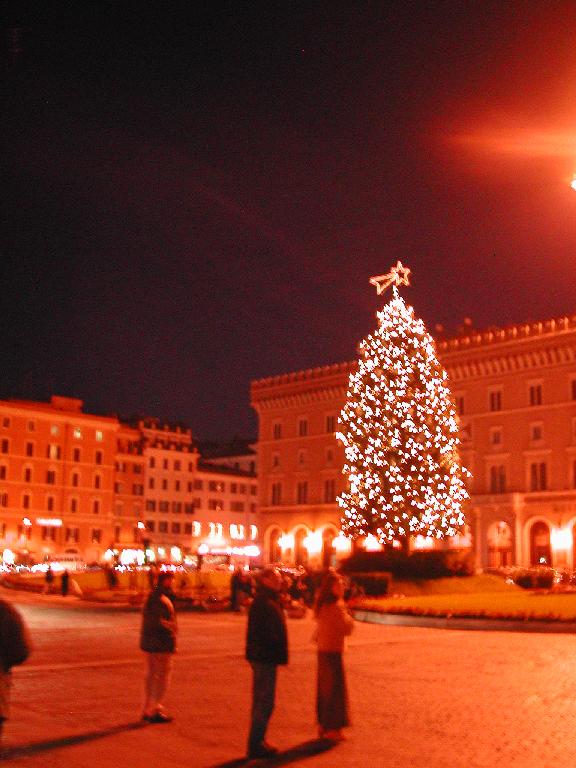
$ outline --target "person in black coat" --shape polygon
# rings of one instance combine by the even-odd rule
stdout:
[[[13,667],[22,664],[30,655],[31,645],[28,631],[20,614],[11,604],[4,600],[0,600],[0,747],[4,720],[8,719],[9,701],[9,695],[11,687],[11,671]]]
[[[173,719],[164,712],[163,698],[167,689],[171,673],[173,657],[176,647],[177,628],[172,589],[174,574],[170,572],[160,572],[156,585],[149,595],[143,608],[140,647],[146,653],[147,669],[145,684],[145,704],[142,720],[153,723],[166,723]]]
[[[283,584],[281,576],[276,569],[266,568],[261,572],[255,598],[249,608],[246,644],[246,658],[251,665],[253,673],[251,725],[248,743],[248,758],[270,757],[279,751],[265,741],[266,730],[274,708],[277,671],[277,666],[288,664],[288,646],[286,622],[280,596]]]

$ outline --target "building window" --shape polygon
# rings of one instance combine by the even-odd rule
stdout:
[[[56,535],[56,527],[52,526],[42,526],[42,540],[46,541],[47,540],[55,541]]]
[[[35,431],[35,422],[33,421],[28,421],[27,426],[28,431],[32,432]]]
[[[10,426],[10,418],[8,417],[3,417],[2,422],[2,426],[5,428],[9,428]]]
[[[529,386],[529,406],[538,406],[542,404],[542,384],[533,384]]]
[[[146,500],[145,505],[146,510],[149,511],[155,511],[156,509],[156,501],[154,500]]]
[[[0,452],[6,455],[9,451],[9,440],[7,439],[2,439],[0,442]]]
[[[230,492],[233,493],[233,494],[238,493],[238,484],[236,483],[231,483],[230,486]]]
[[[253,485],[251,485],[250,488],[250,495],[255,496],[257,495],[257,490],[258,492],[257,486]]]
[[[231,511],[236,512],[244,512],[245,510],[245,503],[241,501],[235,501],[231,502]]]
[[[48,470],[46,474],[46,483],[48,484],[52,484],[52,485],[56,483],[56,472],[53,470]]]
[[[277,440],[281,439],[282,435],[282,424],[279,422],[277,422],[273,424],[272,430],[273,440]]]
[[[79,540],[79,529],[76,527],[67,527],[65,533],[65,542],[68,543],[72,542],[77,543]]]
[[[182,513],[182,503],[180,502],[172,502],[172,512],[178,514]]]
[[[101,465],[103,461],[103,455],[102,451],[96,451],[95,454],[95,462],[97,465]]]
[[[32,478],[32,470],[29,466],[24,469],[24,481],[28,483],[31,482]],[[1,473],[0,475],[0,479],[5,479],[1,477]]]
[[[30,442],[26,442],[25,451],[27,457],[32,457],[34,454],[34,443]]]
[[[272,467],[277,469],[280,465],[280,457],[279,453],[276,452],[272,454]]]
[[[302,450],[301,449],[298,453],[298,464],[301,466],[305,464],[306,462],[306,451]]]
[[[281,505],[282,489],[282,483],[273,483],[271,487],[271,505]]]
[[[505,493],[506,491],[506,469],[504,465],[495,465],[490,468],[490,493],[494,494]]]
[[[103,441],[103,432],[100,430],[96,430],[95,433],[95,437],[96,441],[101,442]]]
[[[155,457],[152,457],[152,455],[149,459],[149,467],[151,468],[155,468]]]
[[[5,480],[7,477],[7,469],[6,465],[0,465],[0,480]]]
[[[167,521],[160,521],[158,524],[158,532],[161,533],[167,533],[168,531],[168,525]]]
[[[573,378],[571,382],[571,399],[576,402],[576,378]]]
[[[192,502],[188,502],[184,504],[184,513],[187,514],[194,514],[194,503]]]
[[[175,460],[174,463],[174,470],[176,471],[180,471],[181,469],[181,461],[179,460]]]
[[[28,494],[24,494],[22,499],[22,503],[23,509],[28,510],[30,507],[30,495]]]
[[[223,504],[221,500],[217,499],[209,499],[208,502],[208,509],[212,511],[222,511],[223,507]]]
[[[48,496],[46,501],[47,511],[53,512],[54,510],[54,497],[50,496]]]
[[[502,390],[491,390],[489,393],[489,410],[493,412],[502,410]]]
[[[181,532],[181,524],[178,522],[173,522],[171,525],[171,530],[172,534],[180,534]]]
[[[334,457],[334,453],[332,448],[328,448],[327,450],[326,448],[326,465],[331,466],[333,462]]]
[[[163,469],[167,470],[168,468],[168,459],[163,459]]]
[[[178,492],[181,490],[181,485],[179,480],[176,480],[175,483],[175,491]]]
[[[242,483],[239,486],[239,493],[242,494],[246,494],[247,492],[247,488],[246,484]]]
[[[326,416],[325,425],[325,429],[326,433],[334,433],[336,428],[336,416],[331,414]]]
[[[494,427],[490,429],[490,444],[493,446],[498,446],[502,445],[502,427]]]
[[[296,504],[308,504],[308,481],[302,481],[297,483],[296,492]]]
[[[458,415],[464,415],[465,413],[465,401],[464,396],[460,395],[456,396],[455,400],[456,410]]]
[[[101,487],[101,476],[97,474],[94,478],[94,486],[96,489],[100,489]]]
[[[530,424],[530,440],[533,442],[540,442],[543,438],[543,426],[541,422],[540,422]]]
[[[324,503],[330,503],[334,502],[336,497],[335,486],[335,479],[329,479],[324,481]]]
[[[184,534],[187,535],[192,535],[193,525],[192,523],[185,523],[184,526]]]
[[[308,420],[305,418],[300,418],[298,421],[298,437],[304,437],[308,435]]]
[[[137,496],[139,495],[143,495],[144,493],[144,486],[141,484],[133,484],[132,487],[132,494]]]
[[[101,529],[92,529],[91,532],[91,539],[92,543],[100,543],[101,541],[101,536],[102,532]]]
[[[79,477],[78,473],[73,473],[71,477],[72,485],[74,487],[78,487],[79,483]]]
[[[209,491],[214,492],[224,492],[225,488],[224,483],[217,481],[209,481],[208,488]]]
[[[78,510],[78,500],[75,498],[71,498],[70,501],[70,512],[75,514]]]
[[[541,491],[547,489],[547,466],[545,462],[536,462],[530,464],[530,491]]]
[[[167,501],[159,501],[159,511],[163,513],[167,513],[169,510],[169,502]]]
[[[81,453],[79,448],[74,448],[73,451],[73,461],[77,463],[80,462]]]
[[[8,507],[8,493],[6,492],[0,492],[0,507],[4,508]]]
[[[100,512],[100,500],[96,499],[95,499],[92,506],[93,508],[93,514],[99,514]]]
[[[162,479],[161,483],[162,489],[163,490],[167,490],[168,488],[168,483],[167,479]]]
[[[80,428],[79,427],[75,427],[73,430],[73,435],[74,439],[82,439],[82,432]]]
[[[150,489],[154,489],[155,487],[155,478],[150,477],[148,481],[148,488]]]
[[[151,520],[146,520],[145,524],[146,528],[146,531],[153,533],[155,532],[155,521]]]
[[[60,431],[58,426],[56,425],[51,425],[50,430],[50,434],[53,436],[58,436]]]

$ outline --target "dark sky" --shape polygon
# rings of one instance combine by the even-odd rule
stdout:
[[[576,168],[576,3],[572,2],[275,2],[100,2],[90,3],[3,3],[1,286],[1,396],[46,399],[53,392],[81,397],[92,412],[144,413],[187,422],[199,438],[255,434],[257,424],[248,404],[250,379],[353,358],[357,342],[375,327],[374,313],[384,303],[367,281],[400,259],[412,269],[412,285],[404,294],[432,329],[439,322],[453,332],[466,315],[480,328],[576,312],[576,192],[569,187]]]

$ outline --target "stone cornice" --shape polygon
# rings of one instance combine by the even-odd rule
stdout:
[[[437,341],[436,346],[440,358],[446,367],[451,383],[463,382],[469,379],[495,377],[530,370],[538,371],[555,365],[567,365],[576,363],[576,315],[532,323],[528,323],[470,333],[453,339]],[[356,363],[352,361],[292,372],[253,381],[251,387],[251,398],[253,406],[258,410],[278,407],[304,407],[308,404],[326,400],[344,400],[349,376]]]

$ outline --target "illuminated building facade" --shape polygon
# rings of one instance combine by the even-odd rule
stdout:
[[[447,371],[460,418],[462,463],[473,473],[468,487],[472,497],[465,507],[469,530],[450,544],[473,546],[479,567],[547,564],[576,568],[576,316],[560,319],[477,332],[470,328],[457,338],[437,341],[437,351]],[[252,403],[259,416],[258,464],[259,468],[261,526],[265,560],[325,564],[346,551],[346,544],[339,535],[339,511],[334,500],[345,484],[340,472],[344,456],[334,437],[353,363],[343,363],[259,380],[252,383]]]
[[[143,419],[128,425],[115,418],[82,413],[82,400],[53,396],[50,403],[23,401],[0,401],[0,553],[5,561],[38,562],[65,554],[90,562],[116,557],[125,562],[142,559],[147,548],[150,557],[178,562],[188,557],[197,563],[197,556],[232,556],[236,562],[246,563],[259,554],[256,516],[257,484],[256,473],[202,462],[192,440],[191,430],[179,425],[167,425],[155,419]]]

